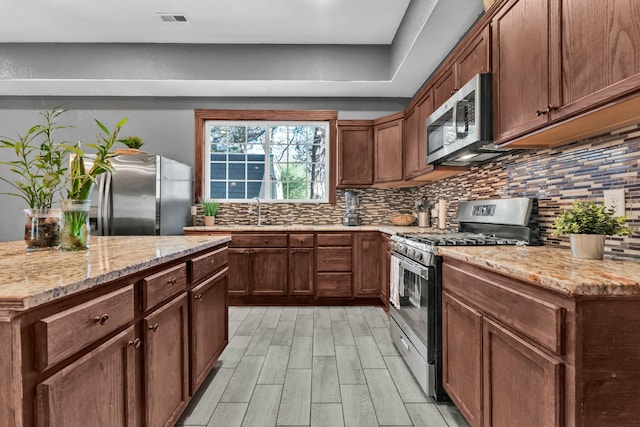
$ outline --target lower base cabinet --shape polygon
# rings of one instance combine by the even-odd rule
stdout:
[[[191,337],[190,344],[191,370],[190,374],[191,394],[195,393],[206,377],[224,349],[228,342],[228,318],[226,314],[227,306],[227,294],[228,270],[227,268],[190,290],[189,295],[191,310],[190,325]]]
[[[136,366],[135,361],[140,341],[135,339],[134,326],[125,330],[41,383],[36,388],[36,417],[38,426],[65,427],[103,426],[118,427],[133,427],[138,425],[135,416],[135,396]]]
[[[156,427],[173,425],[188,402],[189,396],[188,324],[187,297],[183,294],[155,311],[144,319],[144,348],[145,356],[144,377],[146,408],[146,427]]]

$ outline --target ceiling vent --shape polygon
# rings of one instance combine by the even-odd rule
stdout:
[[[158,13],[158,14],[163,22],[172,23],[187,23],[189,22],[186,16],[187,15],[181,14],[180,14]]]

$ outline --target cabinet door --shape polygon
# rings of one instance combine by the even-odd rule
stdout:
[[[426,119],[434,112],[434,105],[432,93],[430,89],[421,100],[417,103],[418,115],[418,137],[417,141],[418,147],[418,175],[430,172],[434,170],[434,166],[426,163]]]
[[[435,82],[433,86],[434,110],[438,108],[448,100],[455,92],[457,90],[454,69],[453,65],[443,71],[441,75]]]
[[[38,426],[80,427],[91,426],[123,426],[132,427],[138,424],[135,419],[135,349],[139,340],[135,342],[134,329],[132,326],[36,386],[36,417]]]
[[[382,264],[381,257],[381,245],[379,233],[358,233],[356,236],[356,296],[365,297],[378,297],[380,293],[380,289],[382,280],[381,275],[381,268]]]
[[[229,268],[228,289],[229,295],[249,295],[250,259],[250,251],[246,248],[230,248],[228,251],[228,264]]]
[[[289,251],[289,295],[313,295],[314,289],[315,252],[313,248],[296,248]]]
[[[510,0],[493,19],[493,72],[494,140],[499,143],[537,128],[548,122],[549,90],[549,0]]]
[[[403,119],[398,119],[393,121],[374,126],[375,172],[374,183],[380,183],[399,181],[403,180],[403,157],[402,153]]]
[[[250,289],[251,295],[287,295],[288,252],[286,248],[255,248],[251,250],[251,274]]]
[[[479,73],[486,73],[490,71],[489,64],[490,60],[489,27],[488,25],[480,34],[470,41],[466,48],[460,54],[455,63],[456,71],[456,90],[463,86],[474,76]]]
[[[482,426],[482,317],[480,313],[471,307],[444,291],[442,300],[443,310],[442,326],[443,340],[443,386],[453,401],[472,427]]]
[[[145,376],[144,377],[146,404],[146,425],[150,427],[172,425],[186,404],[189,393],[188,387],[189,381],[188,362],[188,342],[187,329],[188,325],[187,302],[187,295],[183,294],[158,309],[144,319]]]
[[[190,323],[190,353],[191,361],[190,365],[191,375],[191,396],[197,390],[212,368],[214,364],[228,343],[228,328],[227,275],[228,269],[224,269],[189,292],[191,312]]]
[[[640,83],[640,2],[633,0],[583,0],[577,1],[561,0],[560,19],[558,25],[561,31],[558,43],[562,48],[552,52],[560,58],[561,76],[557,76],[563,86],[555,92],[560,93],[558,116],[572,114],[632,91],[636,91]]]
[[[562,363],[493,322],[485,318],[483,322],[483,368],[484,390],[484,426],[555,427],[562,425],[561,416],[562,388]]]
[[[417,176],[420,168],[420,162],[421,158],[419,152],[419,118],[418,107],[415,107],[408,112],[405,116],[405,122],[403,148],[404,154],[403,165],[404,163],[404,179],[408,180]]]
[[[354,126],[342,126],[338,125],[338,187],[350,187],[348,186],[364,187],[372,185],[373,181],[373,129],[372,125]]]

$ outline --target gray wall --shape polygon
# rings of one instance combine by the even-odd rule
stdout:
[[[60,105],[67,105],[68,111],[59,119],[59,124],[72,124],[74,128],[61,131],[59,140],[87,143],[95,142],[98,131],[94,117],[110,128],[124,117],[129,117],[129,121],[122,130],[122,136],[137,135],[146,140],[145,151],[165,156],[194,166],[194,109],[323,109],[338,110],[340,119],[371,119],[404,109],[409,100],[404,98],[393,99],[385,98],[321,98],[307,99],[293,98],[289,99],[275,98],[226,98],[208,99],[174,98],[28,98],[0,97],[0,135],[14,137],[19,133],[23,133],[40,120],[39,112]],[[0,217],[0,241],[23,240],[24,218],[21,209],[26,207],[22,199],[4,194],[0,194],[0,205],[3,213]],[[4,166],[0,166],[0,175],[13,181],[17,177]],[[0,152],[0,160],[11,160],[13,155],[3,148]],[[0,182],[0,193],[11,191],[8,184]]]

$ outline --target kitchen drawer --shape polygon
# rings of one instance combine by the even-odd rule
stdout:
[[[348,272],[352,271],[352,247],[317,247],[317,257],[316,259],[318,272]]]
[[[283,248],[287,248],[287,234],[233,234],[231,242],[229,243],[229,247],[238,247],[257,248],[262,247]]]
[[[316,298],[352,298],[353,294],[352,287],[352,273],[318,273],[316,282],[315,293]]]
[[[184,263],[150,276],[145,277],[142,281],[142,298],[143,310],[145,311],[157,305],[182,291],[185,291],[187,287],[187,272],[186,265]]]
[[[482,313],[512,328],[522,334],[529,337],[552,352],[561,354],[563,350],[562,345],[562,327],[564,319],[564,312],[563,308],[534,296],[526,294],[501,283],[498,275],[480,270],[482,275],[466,271],[462,268],[445,261],[443,268],[443,288],[453,293],[467,301]]]
[[[314,234],[289,234],[289,247],[306,247],[308,248],[313,247],[314,241]]]
[[[352,246],[352,236],[350,233],[344,234],[329,234],[319,233],[317,236],[317,246]]]
[[[194,284],[199,282],[208,277],[216,271],[228,264],[228,252],[226,246],[209,253],[196,257],[189,261],[191,276],[191,282]]]
[[[133,320],[134,316],[134,288],[132,284],[123,288],[93,299],[79,305],[39,320],[35,322],[35,359],[36,369],[41,371],[72,355]]]

